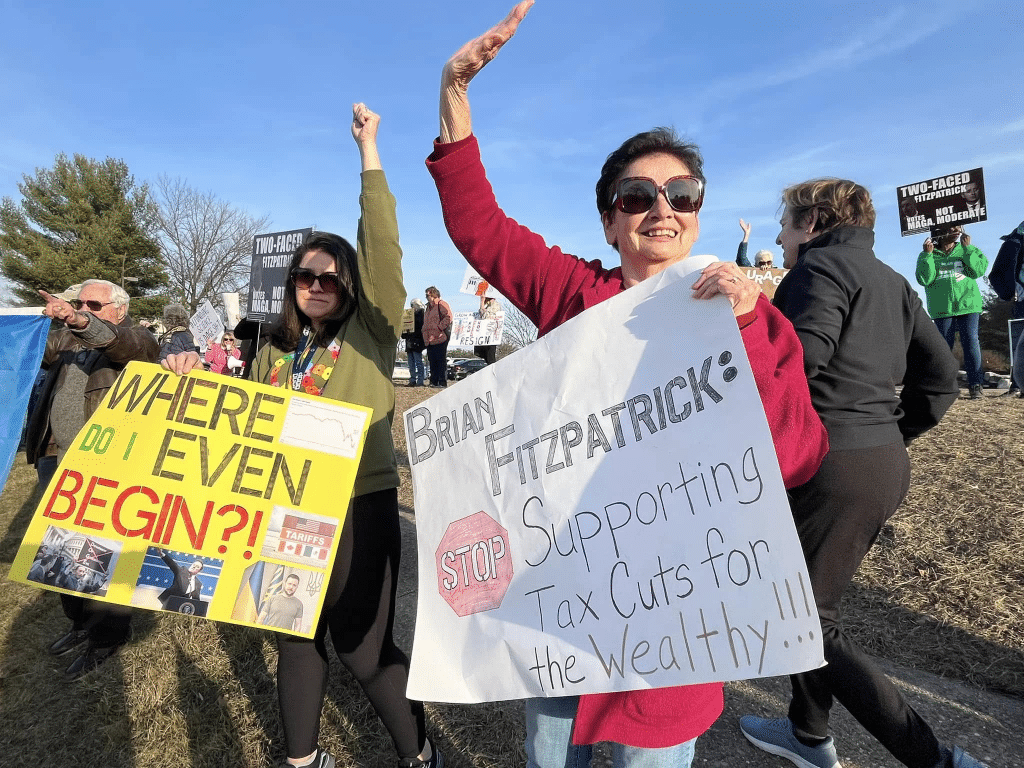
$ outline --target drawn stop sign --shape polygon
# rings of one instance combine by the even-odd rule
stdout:
[[[509,551],[507,531],[487,514],[482,511],[450,523],[435,552],[439,593],[460,617],[500,607],[513,575],[512,557]]]

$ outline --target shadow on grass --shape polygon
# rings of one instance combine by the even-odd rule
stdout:
[[[19,509],[10,519],[0,541],[0,563],[11,564],[15,557],[41,498],[43,492],[36,485],[24,501]]]
[[[845,626],[848,634],[869,653],[903,666],[962,681],[987,690],[1024,699],[1024,650],[984,639],[962,628],[947,624],[925,614],[910,610],[892,599],[886,591],[854,584],[844,599]],[[950,654],[951,647],[957,649],[955,654]]]
[[[0,690],[0,722],[4,723],[0,740],[0,755],[17,758],[19,765],[73,766],[82,764],[83,756],[88,756],[88,762],[113,768],[143,768],[136,760],[132,726],[127,699],[124,651],[115,654],[96,670],[75,681],[69,681],[64,672],[84,649],[84,645],[56,658],[45,649],[68,630],[70,623],[62,613],[58,595],[19,585],[27,595],[12,618],[2,653],[4,665]],[[153,627],[152,621],[140,620],[136,613],[133,630],[135,640],[146,636]]]

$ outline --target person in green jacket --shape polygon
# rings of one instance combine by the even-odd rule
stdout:
[[[967,374],[970,398],[981,399],[983,378],[978,328],[983,302],[977,280],[983,276],[988,266],[988,260],[980,249],[970,244],[970,237],[958,226],[936,232],[924,241],[924,250],[919,254],[916,270],[916,279],[925,289],[929,314],[952,350],[956,333],[959,333],[964,355],[964,364]]]

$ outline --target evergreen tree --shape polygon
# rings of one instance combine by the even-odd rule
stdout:
[[[52,169],[37,169],[34,176],[24,176],[19,188],[24,198],[19,205],[7,197],[0,206],[0,272],[12,283],[15,296],[26,305],[39,304],[38,288],[55,294],[90,277],[122,284],[133,298],[131,310],[135,316],[156,314],[166,299],[154,297],[142,300],[134,297],[159,290],[168,284],[156,235],[157,211],[146,184],[136,185],[124,161],[108,158],[101,162],[77,154],[71,159],[60,153]]]

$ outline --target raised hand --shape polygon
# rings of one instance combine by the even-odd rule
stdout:
[[[509,13],[505,19],[482,35],[464,44],[447,62],[442,73],[440,109],[440,137],[442,142],[450,143],[467,137],[472,131],[467,92],[469,83],[478,72],[497,55],[501,48],[515,34],[519,25],[533,4],[535,0],[522,0]]]
[[[351,129],[353,137],[358,144],[371,143],[376,141],[377,130],[380,122],[380,116],[372,111],[363,103],[357,103],[352,106],[353,115]]]
[[[42,290],[37,291],[47,303],[41,314],[65,323],[70,328],[84,328],[88,323],[88,315],[77,311],[69,302],[52,295]]]
[[[381,117],[362,103],[357,103],[352,106],[353,114],[351,128],[353,137],[359,148],[363,171],[382,169],[377,147],[377,132]]]
[[[743,220],[744,219],[739,219],[739,224],[744,233],[743,241],[746,242],[749,238],[751,230],[751,225]]]

